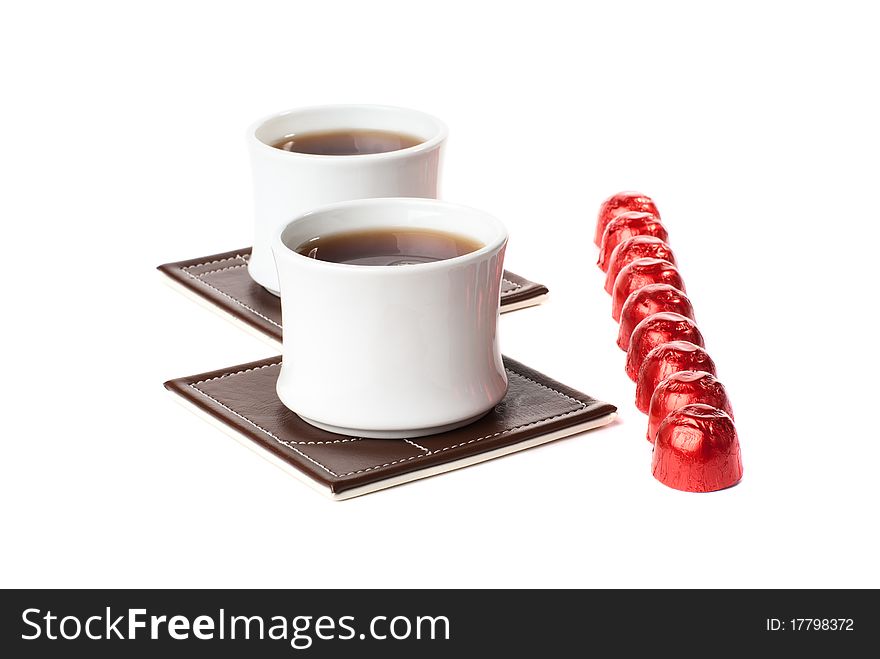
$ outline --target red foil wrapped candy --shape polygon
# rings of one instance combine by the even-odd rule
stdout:
[[[597,246],[601,246],[602,237],[607,226],[616,216],[624,212],[633,211],[651,213],[656,217],[660,217],[655,204],[651,198],[641,193],[633,191],[624,191],[611,196],[601,204],[598,216],[594,241]]]
[[[640,235],[648,235],[657,237],[664,241],[668,240],[668,235],[665,229],[657,217],[649,213],[637,212],[626,212],[615,217],[607,226],[603,234],[598,264],[602,271],[607,271],[611,256],[615,248],[623,242],[632,237]]]
[[[664,312],[673,312],[689,318],[694,319],[694,313],[692,305],[687,296],[680,290],[668,284],[649,284],[631,293],[624,302],[621,312],[619,333],[617,343],[622,350],[627,351],[634,328],[645,318],[654,314]]]
[[[705,371],[715,375],[716,371],[715,364],[704,348],[689,341],[677,340],[657,346],[647,354],[640,368],[637,382],[636,397],[636,406],[641,412],[648,413],[652,396],[655,390],[660,383],[674,373],[687,370]]]
[[[692,319],[675,312],[659,312],[642,320],[634,329],[631,335],[629,347],[627,352],[626,373],[634,381],[638,381],[640,369],[647,355],[656,347],[673,341],[687,341],[698,346],[704,347],[704,340],[702,335]]]
[[[731,487],[741,480],[743,472],[740,446],[733,421],[727,413],[712,406],[701,404],[689,404],[668,415],[659,427],[652,457],[652,472],[655,478],[671,488],[689,492],[711,492]]]
[[[711,373],[704,371],[681,371],[670,376],[661,382],[655,389],[650,401],[647,440],[654,442],[660,425],[667,416],[682,407],[695,403],[705,404],[724,411],[733,419],[733,412],[724,385]]]
[[[680,273],[674,265],[665,260],[650,258],[642,258],[631,262],[621,270],[616,279],[612,296],[612,317],[619,322],[623,305],[631,293],[649,284],[666,283],[684,292],[685,288]]]
[[[605,290],[611,295],[618,273],[629,263],[639,258],[653,258],[662,259],[676,265],[675,257],[670,247],[658,237],[649,235],[639,235],[628,239],[617,245],[611,254],[609,262],[605,284]]]

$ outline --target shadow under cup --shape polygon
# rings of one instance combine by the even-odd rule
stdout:
[[[504,396],[508,387],[497,336],[501,280],[508,232],[497,219],[481,211],[431,199],[391,198],[339,202],[308,213],[289,223],[273,240],[284,319],[283,362],[277,385],[278,396],[285,405],[314,426],[345,435],[370,438],[399,438],[424,436],[466,425],[492,409]],[[315,260],[294,251],[312,238],[345,232],[389,228],[420,229],[459,234],[483,245],[480,249],[454,258],[405,266],[362,266]]]
[[[327,204],[349,200],[382,197],[415,197],[434,198],[438,196],[441,153],[447,134],[446,126],[438,119],[428,114],[411,109],[376,105],[327,105],[295,109],[270,116],[250,126],[247,136],[253,179],[254,203],[254,243],[248,269],[252,279],[277,295],[279,286],[271,253],[271,243],[276,232],[292,218]],[[348,155],[301,153],[273,147],[279,140],[292,135],[306,135],[331,131],[383,131],[406,135],[420,141],[413,146],[384,152]]]

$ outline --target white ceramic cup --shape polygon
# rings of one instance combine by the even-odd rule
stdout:
[[[447,134],[446,126],[436,118],[416,110],[376,105],[328,105],[289,110],[260,120],[250,127],[247,137],[252,166],[255,206],[255,227],[253,249],[247,268],[252,278],[273,293],[278,294],[278,280],[271,252],[272,238],[280,227],[304,212],[329,203],[353,199],[380,197],[414,197],[437,198],[441,153]],[[288,136],[300,133],[331,131],[338,129],[357,129],[393,131],[421,138],[421,143],[404,149],[383,153],[342,156],[304,154],[277,149],[271,145]]]
[[[484,212],[436,200],[405,198],[364,199],[333,204],[302,215],[277,232],[273,244],[279,279],[284,326],[282,366],[276,389],[282,403],[312,425],[333,432],[365,438],[396,438],[424,436],[468,424],[494,407],[506,395],[507,378],[501,357],[497,333],[501,281],[507,233],[501,222]],[[447,260],[400,266],[365,266],[327,262],[301,255],[294,249],[314,238],[347,231],[389,227],[422,228],[456,233],[484,244],[479,250]]]

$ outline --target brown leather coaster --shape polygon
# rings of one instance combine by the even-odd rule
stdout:
[[[251,252],[250,247],[240,250],[184,261],[160,265],[158,269],[186,292],[195,295],[196,299],[224,312],[234,320],[244,323],[246,327],[257,330],[278,343],[282,337],[282,327],[280,299],[252,280],[247,271],[247,261]],[[505,312],[538,304],[547,296],[548,290],[545,286],[528,280],[506,270],[503,276],[501,296],[501,311]]]
[[[412,441],[364,439],[333,434],[310,426],[285,407],[276,396],[275,385],[280,368],[281,356],[167,382],[165,388],[181,397],[189,408],[211,421],[285,470],[333,498],[341,500],[463,467],[605,425],[614,419],[616,408],[557,382],[509,358],[504,359],[509,378],[509,390],[502,402],[483,418],[466,427]]]

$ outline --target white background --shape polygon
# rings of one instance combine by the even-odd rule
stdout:
[[[735,3],[725,10],[703,3],[505,3],[322,2],[19,3],[0,20],[3,101],[0,105],[0,212],[3,250],[2,471],[0,478],[0,586],[298,586],[878,587],[878,386],[876,274],[880,196],[876,21],[856,3]],[[243,134],[252,119],[287,107],[328,102],[376,102],[414,107],[438,115],[451,126],[442,196],[496,213],[511,229],[507,266],[552,288],[549,303],[502,318],[503,352],[577,388],[621,406],[617,425],[479,466],[342,503],[329,502],[177,405],[162,388],[162,381],[272,355],[264,344],[162,285],[154,266],[250,245],[251,191]],[[634,187],[653,196],[661,209],[709,350],[733,399],[746,474],[740,486],[711,496],[675,492],[652,479],[645,417],[636,410],[592,241],[596,208],[611,192]]]

